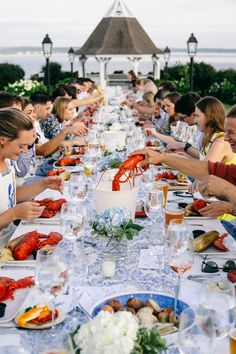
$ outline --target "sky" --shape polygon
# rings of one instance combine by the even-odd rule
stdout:
[[[40,46],[44,35],[48,33],[55,47],[81,47],[115,0],[0,0],[0,47],[23,46]],[[124,0],[127,6],[159,48],[164,48],[168,46],[172,48],[185,48],[187,40],[192,32],[197,37],[200,48],[236,48],[236,27],[235,23],[236,5],[236,0]]]

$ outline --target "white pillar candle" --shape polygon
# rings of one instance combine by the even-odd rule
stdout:
[[[114,261],[110,261],[106,260],[108,261],[103,261],[102,266],[102,276],[105,278],[112,278],[115,274],[115,263]]]

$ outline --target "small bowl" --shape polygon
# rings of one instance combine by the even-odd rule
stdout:
[[[182,209],[185,209],[188,204],[189,203],[180,203],[182,202],[178,203],[178,207]]]
[[[206,233],[204,230],[194,230],[192,231],[194,239],[203,234]]]
[[[5,303],[0,303],[0,318],[4,317],[5,313],[6,305]]]

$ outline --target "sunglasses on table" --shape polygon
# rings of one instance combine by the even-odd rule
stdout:
[[[232,270],[236,269],[236,264],[234,260],[227,260],[223,266],[221,267],[214,261],[206,261],[207,255],[202,262],[201,271],[207,273],[215,273],[221,270],[224,272],[228,272]]]

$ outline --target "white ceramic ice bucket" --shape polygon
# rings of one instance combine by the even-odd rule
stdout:
[[[112,191],[112,180],[107,180],[106,176],[109,172],[110,176],[112,171],[112,173],[119,170],[115,170],[110,170],[105,173],[102,179],[96,186],[94,189],[94,197],[96,206],[96,210],[98,214],[102,213],[104,211],[109,208],[119,207],[120,208],[124,208],[128,209],[131,213],[131,217],[134,221],[137,200],[138,188],[133,186],[128,182],[120,183],[120,191]]]

